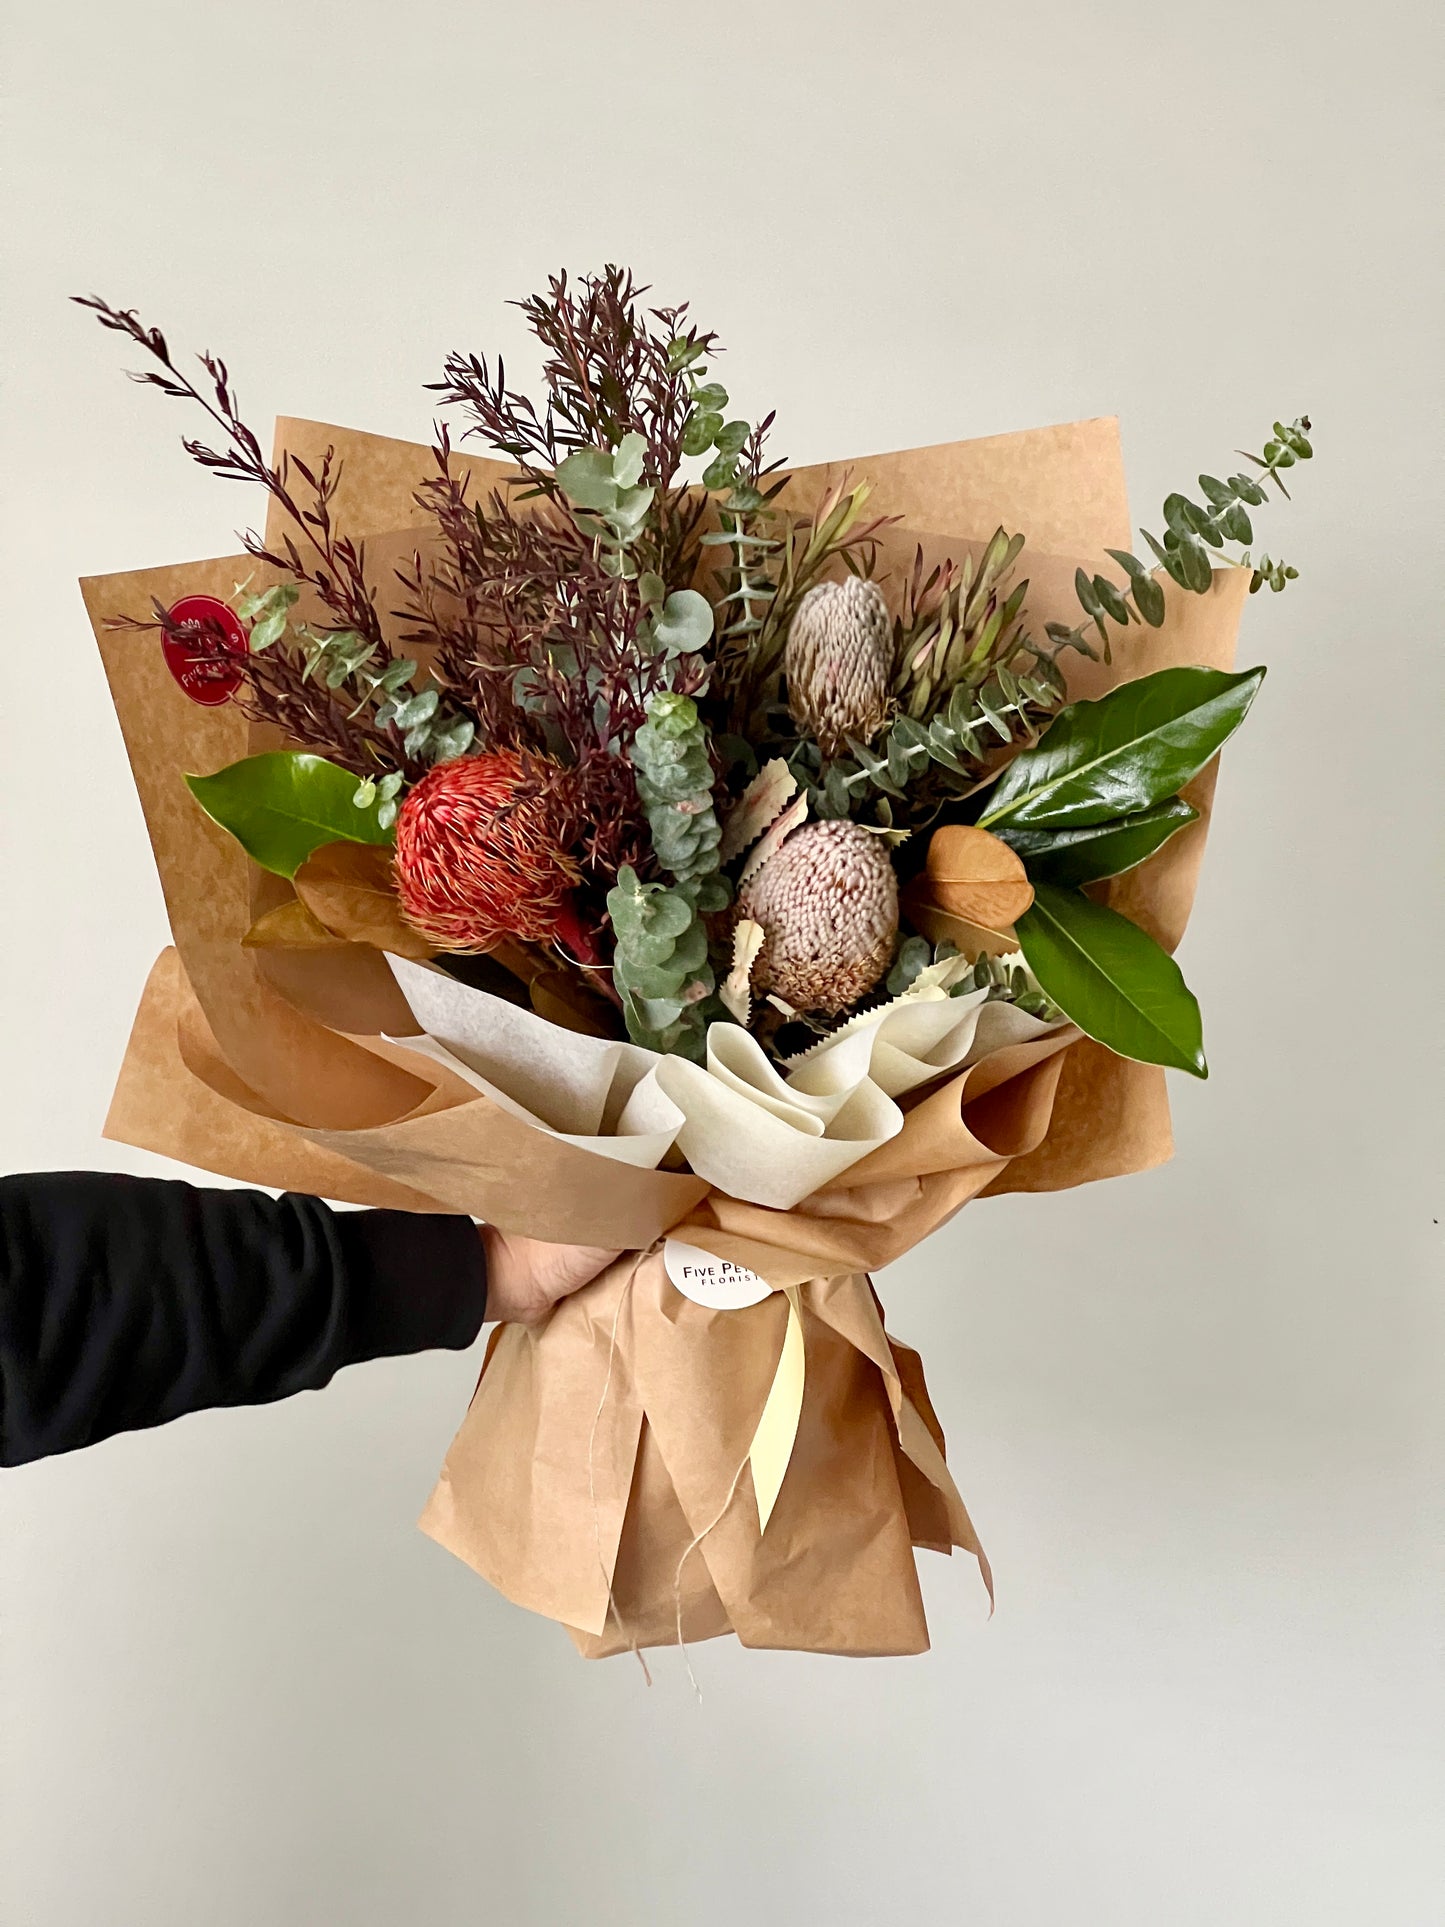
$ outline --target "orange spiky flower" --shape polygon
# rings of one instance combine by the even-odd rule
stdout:
[[[547,944],[571,934],[576,921],[571,895],[580,875],[568,851],[578,832],[575,808],[563,769],[544,758],[503,750],[437,764],[408,791],[397,819],[395,868],[400,904],[408,921],[446,951],[478,953],[493,949],[507,937]]]

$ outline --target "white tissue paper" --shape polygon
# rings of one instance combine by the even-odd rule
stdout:
[[[389,957],[392,971],[425,1036],[389,1040],[442,1064],[516,1117],[599,1156],[650,1169],[681,1155],[696,1175],[735,1199],[787,1210],[899,1134],[905,1117],[896,1100],[1009,1044],[1040,1037],[1055,1027],[979,990],[950,996],[951,981],[969,968],[934,966],[903,997],[861,1015],[780,1070],[741,1025],[721,1021],[708,1028],[706,1064],[568,1032],[525,1010],[414,962]]]

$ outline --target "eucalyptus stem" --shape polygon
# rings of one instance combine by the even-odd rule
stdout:
[[[1262,456],[1236,451],[1262,471],[1257,478],[1241,472],[1224,480],[1202,473],[1198,479],[1208,507],[1177,493],[1167,496],[1163,508],[1166,527],[1161,540],[1145,529],[1144,536],[1159,564],[1178,585],[1194,593],[1208,592],[1217,556],[1228,566],[1251,566],[1250,594],[1266,584],[1276,593],[1298,577],[1298,569],[1264,553],[1253,563],[1248,548],[1254,537],[1248,509],[1264,505],[1268,499],[1264,484],[1272,482],[1286,499],[1292,499],[1279,471],[1311,458],[1310,419],[1304,415],[1288,425],[1276,421]],[[1056,644],[1079,646],[1090,626],[1096,627],[1104,646],[1105,661],[1110,660],[1110,638],[1105,618],[1124,628],[1132,620],[1159,627],[1165,616],[1165,594],[1149,568],[1130,552],[1109,549],[1107,553],[1127,571],[1127,587],[1077,569],[1074,588],[1088,620],[1072,628],[1062,624],[1047,624],[1047,633]],[[1225,544],[1235,542],[1245,545],[1242,554],[1231,555]]]

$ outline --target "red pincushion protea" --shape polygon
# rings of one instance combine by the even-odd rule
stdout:
[[[397,819],[395,869],[401,910],[413,926],[449,952],[487,952],[508,937],[549,944],[569,922],[570,895],[579,875],[566,850],[576,833],[575,815],[559,768],[542,759],[501,750],[434,766],[406,795]]]

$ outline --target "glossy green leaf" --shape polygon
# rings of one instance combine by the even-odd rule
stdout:
[[[290,878],[313,850],[339,840],[385,845],[393,839],[377,820],[377,806],[357,807],[357,776],[322,757],[303,752],[276,751],[245,758],[209,776],[185,776],[186,784],[208,815],[230,833],[262,868]]]
[[[1152,808],[1170,798],[1210,760],[1243,719],[1266,672],[1261,668],[1235,673],[1200,667],[1179,667],[1127,682],[1098,700],[1077,702],[1063,709],[1037,744],[1021,753],[1004,771],[979,821],[988,829],[1006,822],[1023,827],[1083,827]]]
[[[1052,829],[1025,829],[1001,823],[996,833],[1021,857],[1031,880],[1072,887],[1118,875],[1141,864],[1187,824],[1197,819],[1198,812],[1177,796],[1155,807],[1102,823],[1076,828]]]
[[[1038,884],[1033,905],[1015,924],[1023,954],[1043,990],[1082,1031],[1122,1057],[1182,1069],[1202,1078],[1207,1075],[1199,1007],[1172,958],[1144,931],[1119,914],[1070,889]]]

